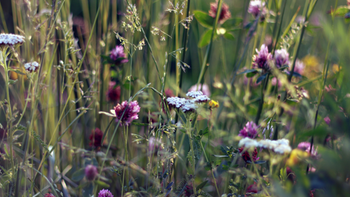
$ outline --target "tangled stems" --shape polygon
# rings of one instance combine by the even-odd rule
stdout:
[[[124,135],[125,143],[124,147],[125,155],[125,162],[128,162],[128,149],[127,145],[128,139],[128,126],[125,126],[124,129]],[[122,191],[121,193],[123,197],[124,191],[124,183],[127,182],[128,184],[128,173],[124,167],[123,173],[122,184]],[[126,181],[125,179],[126,176]]]
[[[10,54],[5,52],[7,51],[7,47],[6,46],[2,51],[2,58],[3,62],[1,62],[1,65],[4,67],[5,81],[6,96],[7,102],[8,120],[7,119],[8,124],[7,127],[9,143],[10,151],[10,157],[11,169],[14,170],[13,148],[13,141],[12,122],[12,111],[10,98],[9,85],[10,81],[9,76],[8,64],[6,62],[7,56]]]
[[[196,188],[194,184],[195,184],[195,180],[194,182],[195,176],[195,168],[196,164],[195,160],[194,147],[193,142],[194,144],[194,138],[192,138],[191,123],[190,118],[188,118],[187,121],[186,127],[187,133],[189,136],[190,142],[191,140],[190,145],[190,150],[192,154],[192,164],[191,162],[193,173],[193,180],[192,185],[193,183],[193,190],[195,196],[196,194]]]

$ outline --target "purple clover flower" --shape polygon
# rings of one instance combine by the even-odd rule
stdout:
[[[238,136],[251,138],[255,138],[257,135],[257,131],[258,127],[252,120],[251,122],[247,122],[245,127],[240,131]]]
[[[85,176],[87,180],[92,181],[96,178],[97,174],[98,174],[97,167],[93,165],[87,165],[85,168]]]
[[[103,189],[99,191],[101,192],[98,193],[98,197],[114,197],[112,193],[108,190],[107,189]]]
[[[263,44],[260,49],[260,51],[259,52],[257,48],[256,50],[257,54],[253,56],[253,67],[256,68],[260,68],[266,71],[269,70],[269,61],[272,60],[272,55],[273,54],[269,53],[268,48],[265,44]]]
[[[138,114],[140,111],[140,106],[139,106],[137,101],[133,101],[129,103],[129,106],[127,101],[125,101],[121,103],[123,104],[118,104],[118,105],[114,107],[115,115],[117,123],[120,119],[121,120],[121,124],[124,125],[129,126],[132,121],[138,119]],[[123,113],[125,109],[127,109],[126,110],[123,117],[122,116]]]
[[[265,3],[260,0],[253,0],[252,2],[251,0],[248,8],[248,13],[252,14],[255,18],[258,17],[258,16],[261,11],[260,19],[263,20],[264,20],[267,13],[267,8],[265,7]]]
[[[127,63],[128,61],[128,60],[125,53],[124,54],[124,50],[123,46],[116,46],[115,49],[113,49],[110,53],[110,58],[114,61],[115,61],[116,64],[120,64]]]
[[[289,54],[287,50],[285,49],[280,49],[275,51],[275,64],[277,68],[279,68],[285,65],[288,65],[289,63]]]

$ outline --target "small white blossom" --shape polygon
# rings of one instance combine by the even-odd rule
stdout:
[[[35,61],[33,62],[31,62],[24,64],[25,69],[30,72],[34,72],[39,68],[39,64]]]
[[[186,100],[185,98],[173,97],[168,97],[167,100],[168,104],[173,106],[177,108],[179,108],[183,105]]]
[[[242,138],[237,146],[242,147],[249,148],[254,147],[268,149],[276,153],[281,154],[286,154],[290,153],[292,149],[291,148],[289,144],[289,140],[287,139],[271,140],[267,139],[258,141],[254,139],[248,138]]]
[[[199,95],[201,96],[197,96],[194,100],[196,101],[195,102],[199,103],[206,102],[210,101],[210,98],[205,95]]]
[[[185,100],[185,101],[181,107],[181,109],[183,112],[194,111],[195,111],[195,108],[196,110],[198,106],[195,104],[194,100]]]
[[[0,47],[3,46],[13,46],[18,44],[22,44],[24,41],[25,37],[20,35],[12,34],[2,34],[4,33],[0,34]]]
[[[258,146],[258,142],[256,140],[249,138],[244,138],[240,140],[238,145],[239,147],[243,147],[244,146],[246,148],[256,147]]]

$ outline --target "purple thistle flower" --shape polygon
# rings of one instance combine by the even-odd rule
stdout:
[[[117,123],[120,119],[121,120],[121,124],[124,125],[129,126],[132,121],[138,119],[138,114],[140,111],[140,106],[139,106],[137,101],[133,101],[129,103],[129,106],[127,101],[125,101],[121,103],[123,104],[118,104],[118,105],[114,107],[114,110]],[[125,109],[127,109],[126,110],[123,117],[122,116],[123,113]],[[113,110],[110,111],[113,112]]]
[[[245,127],[240,131],[238,136],[251,138],[255,138],[257,135],[257,131],[258,127],[252,120],[251,122],[247,122]]]
[[[279,49],[281,50],[276,50],[275,53],[275,64],[277,68],[279,68],[285,65],[288,65],[289,63],[289,54],[286,49]]]
[[[97,174],[98,174],[97,167],[93,165],[87,165],[85,168],[85,176],[87,180],[92,181],[96,178]]]
[[[98,197],[114,197],[112,193],[108,190],[107,189],[103,189],[99,191],[101,192],[98,193]]]
[[[115,49],[113,49],[110,53],[110,58],[115,61],[116,64],[120,64],[127,63],[128,61],[128,60],[125,53],[124,54],[124,50],[123,46],[116,46]]]
[[[253,58],[253,67],[256,68],[260,68],[266,71],[269,70],[269,61],[272,60],[272,55],[273,54],[269,53],[268,48],[265,44],[263,44],[260,49],[260,51],[257,50],[259,49],[256,49],[257,55],[254,55]]]

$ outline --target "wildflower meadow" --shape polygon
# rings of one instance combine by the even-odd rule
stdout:
[[[350,196],[350,76],[350,0],[0,0],[0,197],[140,197],[144,196],[173,197],[234,197],[257,196],[286,197],[336,197]]]

